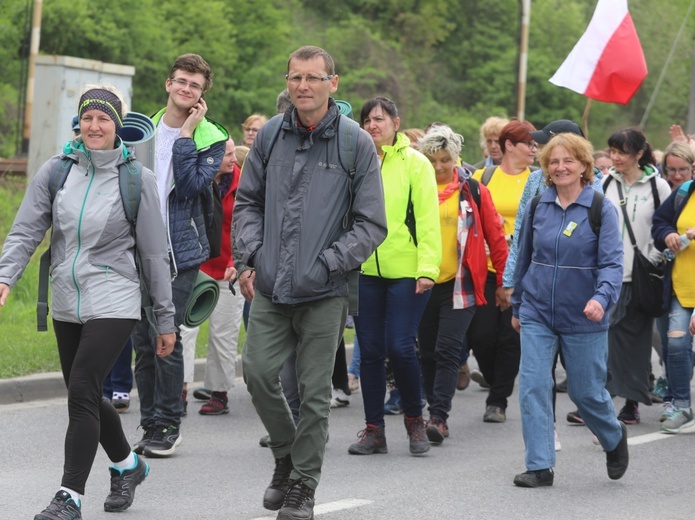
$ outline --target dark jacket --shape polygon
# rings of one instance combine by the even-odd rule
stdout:
[[[174,182],[169,192],[167,213],[169,241],[172,255],[172,270],[176,273],[183,270],[196,269],[209,258],[209,245],[206,234],[203,213],[202,197],[207,197],[209,187],[220,168],[229,135],[225,128],[206,117],[194,131],[193,138],[179,138],[174,142],[172,155]],[[157,124],[165,112],[165,108],[152,116],[152,120]]]
[[[623,269],[623,247],[619,229],[617,209],[608,198],[603,200],[601,229],[598,238],[590,226],[589,213],[594,191],[592,186],[586,185],[577,200],[564,210],[556,201],[557,193],[555,187],[549,188],[542,194],[531,223],[528,203],[524,215],[519,244],[519,252],[514,276],[513,315],[517,317],[524,315],[559,333],[592,333],[608,330],[608,311],[617,300],[621,290]],[[605,311],[604,318],[599,322],[592,322],[582,312],[590,298],[598,301]]]
[[[660,251],[666,250],[665,237],[672,233],[678,233],[677,228],[677,222],[680,215],[687,202],[695,190],[695,181],[687,181],[676,189],[671,194],[660,206],[655,212],[652,218],[652,227],[651,231],[655,247]],[[664,286],[664,302],[669,301],[672,294],[672,278],[671,276],[674,262],[667,262],[665,267]]]
[[[261,148],[269,125],[262,127],[244,163],[234,211],[234,238],[239,257],[235,254],[237,268],[245,265],[256,269],[255,289],[278,304],[293,304],[335,296],[347,296],[347,274],[361,265],[384,239],[387,233],[382,184],[378,160],[372,139],[365,131],[359,130],[356,146],[356,174],[352,180],[342,166],[339,157],[337,134],[338,109],[331,98],[328,112],[311,133],[298,125],[296,109],[285,112],[281,129],[264,170]],[[351,190],[353,201],[350,211]]]

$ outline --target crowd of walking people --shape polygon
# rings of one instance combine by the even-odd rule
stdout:
[[[663,404],[659,430],[672,435],[694,425],[690,395],[695,327],[695,205],[692,201],[695,141],[677,127],[659,165],[644,133],[636,127],[617,129],[605,143],[590,143],[577,123],[566,119],[544,122],[541,131],[528,121],[488,117],[480,129],[481,160],[473,166],[461,161],[464,138],[443,121],[403,131],[396,102],[380,95],[365,101],[355,122],[345,110],[350,104],[333,99],[340,83],[332,57],[323,49],[305,45],[288,56],[285,90],[278,97],[277,116],[251,115],[242,124],[243,137],[238,147],[225,128],[208,118],[204,94],[213,86],[213,71],[202,57],[190,53],[177,58],[166,80],[167,105],[154,115],[156,158],[151,168],[135,162],[119,134],[128,111],[119,92],[108,86],[88,86],[79,101],[75,137],[34,176],[0,255],[0,309],[47,231],[51,227],[52,318],[68,399],[69,422],[65,438],[65,467],[59,491],[35,520],[80,520],[85,485],[100,443],[110,460],[111,491],[103,504],[106,511],[123,511],[132,505],[135,491],[151,470],[145,459],[172,457],[182,440],[182,417],[187,415],[198,328],[184,326],[184,312],[200,270],[216,280],[221,295],[210,319],[204,387],[195,390],[201,416],[229,413],[228,394],[235,384],[239,331],[244,322],[243,377],[252,402],[268,434],[261,441],[273,457],[275,468],[261,503],[284,520],[311,520],[328,436],[329,410],[354,403],[351,393],[361,392],[365,425],[347,451],[354,455],[388,454],[385,414],[402,413],[410,454],[421,457],[454,434],[448,426],[454,394],[475,380],[488,391],[482,421],[502,424],[518,375],[525,469],[512,478],[519,487],[552,486],[559,440],[555,426],[556,365],[559,360],[567,373],[566,389],[577,408],[566,420],[585,425],[605,452],[608,478],[620,479],[629,467],[628,426],[640,423],[640,405]],[[141,437],[130,447],[117,414],[129,410],[131,347],[135,354],[134,379],[138,389]],[[218,254],[211,254],[207,223],[216,191],[222,206],[222,242]],[[136,178],[136,218],[132,217],[122,179],[128,170]],[[348,321],[355,331],[354,355],[348,369],[343,335]],[[663,273],[663,285],[645,287],[643,269]],[[658,348],[662,369],[651,366],[652,348]],[[469,355],[475,356],[479,372],[469,373]],[[660,345],[652,345],[653,328],[659,329]],[[613,397],[625,402],[616,413]]]

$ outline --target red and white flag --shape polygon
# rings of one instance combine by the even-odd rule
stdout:
[[[585,32],[561,66],[549,81],[554,84],[575,91],[597,101],[627,104],[638,89],[647,75],[647,67],[641,45],[627,5],[627,0],[599,0],[593,16]]]

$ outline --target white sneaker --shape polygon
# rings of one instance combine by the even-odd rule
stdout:
[[[554,440],[555,450],[556,452],[561,451],[561,444],[559,440],[558,434],[556,428],[554,431]]]
[[[348,406],[350,404],[351,396],[347,395],[343,390],[337,389],[332,389],[332,397],[330,405],[331,408],[336,408]]]

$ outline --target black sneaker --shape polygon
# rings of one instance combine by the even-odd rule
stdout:
[[[314,507],[314,495],[315,491],[306,485],[302,479],[292,481],[285,498],[284,503],[277,516],[277,520],[312,520],[314,517],[313,511]]]
[[[149,444],[153,438],[155,433],[155,425],[148,427],[143,427],[143,431],[144,431],[142,439],[133,445],[131,448],[134,453],[141,455],[144,453],[144,450]]]
[[[578,410],[570,412],[569,412],[566,417],[567,422],[571,423],[572,424],[585,425],[584,421],[581,417]]]
[[[153,438],[145,448],[143,454],[148,457],[160,458],[172,456],[177,446],[181,443],[182,439],[179,428],[173,425],[168,426],[158,425],[155,429]]]
[[[111,476],[111,490],[104,503],[104,510],[107,512],[117,512],[124,511],[132,505],[136,487],[143,482],[149,473],[149,465],[135,454],[136,465],[133,469],[120,471],[112,467],[109,468]]]
[[[513,481],[516,486],[528,488],[532,488],[546,486],[553,486],[554,474],[552,469],[548,467],[548,469],[528,471],[515,476]]]
[[[268,448],[269,446],[268,441],[269,443],[270,437],[269,435],[263,435],[259,440],[259,444],[261,447]]]
[[[619,421],[620,421],[627,425],[635,425],[640,423],[640,414],[638,402],[630,400],[626,400],[625,405],[621,409],[617,417]]]
[[[80,505],[76,504],[69,493],[63,490],[59,490],[54,497],[48,507],[34,517],[34,520],[82,520]]]
[[[607,470],[609,478],[613,480],[617,480],[621,478],[627,470],[629,461],[627,426],[622,422],[620,422],[622,432],[622,436],[616,448],[610,452],[606,452]]]
[[[275,459],[275,468],[271,483],[266,490],[263,499],[263,504],[264,508],[275,511],[281,508],[285,500],[286,495],[291,483],[290,476],[293,466],[290,453],[284,457]]]

